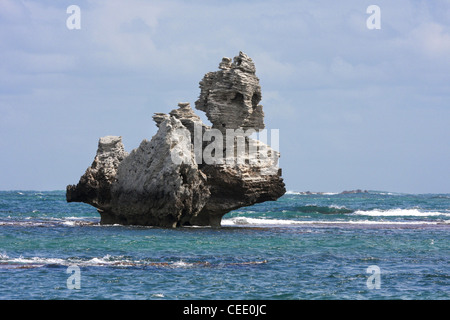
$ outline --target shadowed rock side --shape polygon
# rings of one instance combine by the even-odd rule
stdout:
[[[77,185],[68,185],[66,195],[67,201],[84,202],[96,207],[100,214],[102,224],[140,225],[166,227],[175,227],[193,225],[219,227],[223,215],[232,210],[264,201],[276,200],[286,192],[281,173],[277,166],[279,154],[269,146],[243,135],[246,147],[256,146],[268,156],[255,155],[246,149],[244,155],[238,154],[236,146],[227,151],[224,142],[222,150],[215,149],[213,153],[226,155],[226,160],[218,163],[209,163],[203,159],[204,152],[211,142],[202,135],[212,127],[204,124],[191,108],[189,103],[180,103],[178,108],[173,110],[169,114],[157,113],[152,117],[159,129],[150,141],[144,139],[140,145],[129,154],[125,151],[120,137],[111,136],[100,138],[96,157]],[[230,58],[223,58],[218,71],[208,73],[200,83],[201,94],[196,104],[197,109],[205,111],[213,129],[218,129],[225,135],[225,129],[252,129],[259,130],[264,128],[262,105],[258,104],[261,99],[261,91],[253,62],[248,56],[241,52],[232,63]],[[237,161],[237,157],[244,157],[245,161]]]
[[[88,168],[77,185],[68,185],[66,191],[66,197],[68,202],[83,202],[105,211],[110,206],[111,198],[111,186],[115,179],[118,167],[121,161],[127,157],[128,155],[123,146],[121,137],[109,136],[99,138],[97,153],[91,167]]]

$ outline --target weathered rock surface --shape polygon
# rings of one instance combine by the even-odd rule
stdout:
[[[209,197],[209,190],[205,184],[206,176],[198,168],[192,152],[187,130],[178,119],[166,115],[165,120],[160,124],[158,131],[151,141],[144,140],[137,149],[133,150],[121,163],[118,168],[115,182],[111,188],[111,208],[100,213],[103,223],[117,223],[131,225],[153,225],[165,227],[174,227],[187,223],[201,211]],[[176,164],[172,159],[172,151],[180,154],[183,158],[183,164]]]
[[[222,70],[207,73],[200,83],[200,96],[195,105],[198,110],[204,111],[213,125],[212,127],[220,130],[241,128],[246,129],[251,128],[257,130],[264,128],[264,115],[262,107],[259,103],[261,100],[261,88],[259,84],[259,80],[255,74],[256,69],[252,60],[244,53],[240,52],[233,62],[228,58],[224,58],[218,67]]]
[[[279,153],[265,144],[242,135],[240,141],[245,145],[244,152],[239,153],[238,140],[240,136],[231,139],[233,146],[225,145],[227,129],[250,129],[259,130],[264,128],[264,116],[260,102],[261,90],[253,61],[242,52],[231,62],[231,58],[223,58],[218,71],[208,73],[200,83],[200,97],[195,104],[197,109],[205,111],[213,127],[205,125],[192,109],[189,103],[182,103],[168,114],[157,113],[152,117],[159,129],[151,141],[145,140],[128,155],[125,151],[120,137],[105,137],[100,139],[97,154],[91,166],[81,178],[78,184],[67,186],[67,202],[75,201],[89,203],[98,209],[103,224],[146,225],[165,227],[175,227],[189,225],[197,225],[219,227],[223,215],[232,210],[264,201],[275,200],[286,192],[278,164]],[[216,128],[220,135],[214,139],[204,138]],[[221,161],[207,161],[209,153]]]
[[[98,208],[106,209],[110,206],[111,196],[111,186],[115,179],[120,162],[129,155],[124,148],[121,137],[111,136],[107,136],[99,139],[97,153],[91,167],[88,168],[85,173],[80,179],[78,185],[71,185],[67,186],[66,197],[68,201],[84,202]]]

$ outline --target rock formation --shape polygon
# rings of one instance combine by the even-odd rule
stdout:
[[[66,197],[68,201],[84,202],[98,208],[102,208],[106,209],[109,205],[111,200],[111,186],[115,179],[119,165],[128,155],[123,146],[121,137],[107,136],[99,139],[97,154],[90,168],[88,168],[76,186],[72,185],[67,186]]]
[[[262,106],[258,104],[261,99],[261,88],[259,84],[259,80],[255,74],[256,70],[253,62],[248,56],[241,52],[235,59],[232,64],[230,58],[224,58],[219,66],[220,71],[212,72],[206,74],[200,84],[201,93],[199,98],[195,104],[197,109],[204,111],[213,125],[212,127],[220,130],[241,128],[246,129],[250,128],[255,130],[264,129]]]
[[[207,73],[200,83],[200,96],[195,104],[196,108],[205,112],[213,126],[205,125],[192,109],[189,103],[179,103],[178,108],[173,110],[169,114],[155,113],[153,119],[159,129],[150,141],[144,139],[140,145],[129,154],[125,151],[120,137],[111,136],[100,138],[96,157],[77,185],[68,185],[66,195],[67,201],[85,202],[97,208],[101,216],[101,224],[144,225],[166,227],[194,225],[219,227],[223,215],[232,210],[257,203],[277,199],[286,192],[278,164],[279,153],[264,143],[250,138],[250,133],[264,129],[264,114],[260,104],[261,90],[252,59],[241,52],[234,60],[223,58],[218,71]]]

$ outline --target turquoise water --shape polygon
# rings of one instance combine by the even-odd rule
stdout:
[[[132,226],[100,226],[98,212],[86,204],[66,203],[64,192],[10,191],[0,193],[0,299],[270,299],[450,299],[450,194],[409,195],[378,192],[351,194],[319,194],[307,195],[291,192],[275,202],[268,202],[237,210],[225,215],[221,229],[199,228],[166,229]],[[366,272],[369,266],[378,266],[379,289],[370,289],[372,273]],[[80,289],[70,289],[68,278],[76,275]],[[80,273],[67,273],[69,266],[77,266]]]

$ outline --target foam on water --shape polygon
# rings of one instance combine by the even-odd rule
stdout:
[[[403,225],[431,225],[448,224],[449,220],[441,221],[391,221],[369,220],[336,220],[332,221],[322,220],[295,220],[273,219],[250,218],[244,217],[236,217],[234,218],[226,219],[222,220],[222,226],[276,226],[315,225],[343,225],[347,224],[354,225]]]
[[[353,213],[356,215],[360,215],[378,217],[391,217],[402,216],[421,217],[442,216],[450,216],[450,214],[441,212],[433,211],[425,211],[417,209],[396,209],[382,210],[377,209],[373,210],[358,210]]]
[[[192,263],[188,263],[181,260],[174,262],[170,264],[171,267],[175,267],[182,268],[191,267],[195,265]]]
[[[27,267],[31,268],[49,266],[54,265],[67,267],[72,265],[76,265],[80,267],[153,267],[180,268],[207,267],[222,266],[251,265],[255,265],[267,263],[267,260],[259,261],[245,261],[222,263],[211,263],[208,261],[203,261],[187,262],[182,259],[174,261],[155,261],[147,259],[140,259],[134,260],[124,256],[113,256],[108,254],[102,257],[94,257],[90,259],[73,257],[71,258],[33,257],[26,257],[20,256],[16,258],[9,257],[5,252],[0,255],[0,266],[4,269],[13,269],[23,267]]]
[[[77,226],[83,226],[98,225],[97,219],[94,219],[90,217],[78,217],[56,218],[52,217],[48,218],[30,217],[23,217],[19,219],[14,217],[8,216],[0,220],[0,226],[7,226],[30,227],[41,227],[64,226],[68,226],[72,227]]]

